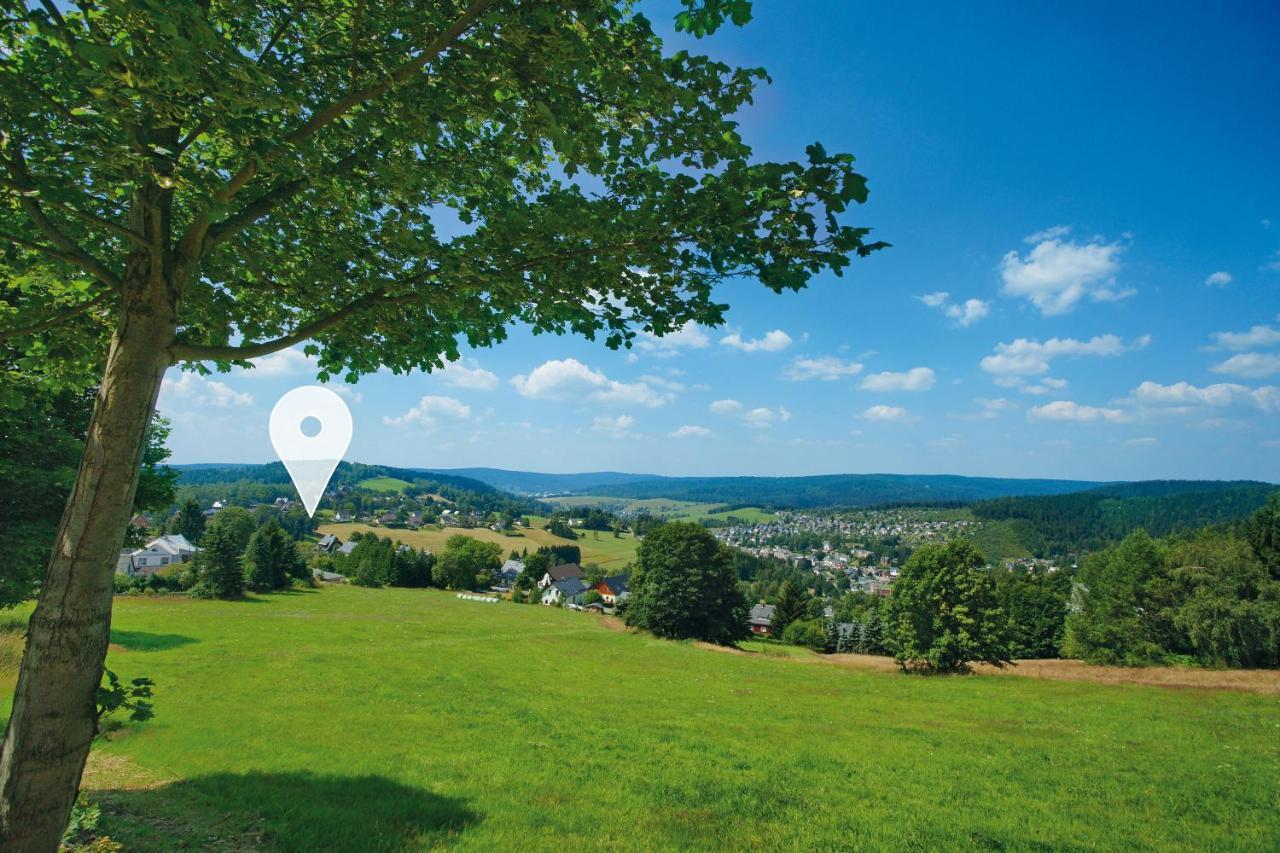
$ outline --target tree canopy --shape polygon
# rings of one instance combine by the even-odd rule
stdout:
[[[102,382],[75,487],[64,512],[27,643],[0,761],[0,844],[22,850],[55,847],[72,806],[93,725],[89,709],[106,654],[113,560],[123,538],[148,424],[166,368],[221,369],[300,344],[317,360],[319,378],[434,368],[459,357],[459,347],[494,345],[518,322],[538,332],[573,332],[623,347],[641,330],[663,335],[692,322],[718,324],[727,306],[715,299],[716,284],[745,276],[781,293],[884,246],[846,216],[868,191],[850,156],[813,143],[793,162],[758,162],[732,119],[766,77],[762,69],[738,68],[686,51],[669,52],[636,6],[614,0],[419,0],[352,4],[342,0],[203,0],[178,4],[151,0],[26,0],[0,5],[0,332],[24,370],[57,388]],[[698,38],[751,17],[749,0],[685,0],[675,25]],[[42,766],[39,785],[16,782]]]
[[[646,629],[659,636],[677,639],[693,638],[721,644],[732,644],[748,636],[747,607],[727,550],[704,528],[692,522],[670,522],[651,530],[638,547],[635,566],[630,579],[632,590],[626,615],[627,624]]]
[[[868,191],[851,158],[811,144],[799,162],[756,163],[731,117],[766,78],[763,69],[734,67],[683,51],[667,54],[646,17],[624,5],[597,0],[553,4],[495,0],[364,4],[256,2],[138,3],[8,4],[1,18],[5,82],[1,99],[4,266],[21,288],[7,288],[0,326],[37,356],[63,355],[89,369],[100,360],[110,307],[127,294],[127,258],[142,251],[162,260],[179,305],[177,337],[160,343],[174,361],[228,363],[308,340],[324,375],[432,367],[458,355],[458,339],[485,346],[503,339],[507,323],[521,320],[539,331],[575,331],[619,347],[641,327],[662,334],[691,321],[718,323],[726,306],[711,298],[715,283],[746,274],[776,292],[799,288],[824,268],[841,273],[851,257],[884,246],[841,218]],[[748,3],[699,3],[684,13],[681,26],[700,35],[747,16]],[[162,233],[144,233],[140,207],[163,217]],[[78,334],[47,335],[65,324],[77,324]]]
[[[986,559],[968,542],[958,539],[944,544],[930,544],[917,549],[901,570],[885,609],[885,641],[901,666],[936,672],[965,671],[972,660],[1002,665],[1011,658],[1005,619],[997,603],[993,577],[984,567]]]

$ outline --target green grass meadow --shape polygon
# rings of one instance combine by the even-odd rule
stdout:
[[[126,679],[146,675],[156,680],[156,719],[142,726],[127,724],[94,750],[84,790],[104,810],[100,830],[130,850],[223,849],[342,850],[527,849],[1278,849],[1280,842],[1280,699],[1255,694],[1113,686],[982,676],[932,678],[861,671],[759,654],[734,654],[628,633],[592,615],[533,606],[478,604],[438,591],[329,588],[221,602],[169,597],[118,597],[109,666]],[[0,655],[0,689],[12,690],[15,660]]]
[[[402,479],[386,476],[363,479],[357,484],[361,487],[375,492],[392,493],[399,493],[413,486],[411,482]]]

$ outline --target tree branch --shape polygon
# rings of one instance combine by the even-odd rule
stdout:
[[[250,359],[263,356],[285,349],[332,328],[358,312],[378,303],[404,301],[399,297],[387,297],[378,290],[358,298],[340,309],[295,329],[290,334],[265,342],[235,346],[206,346],[187,344],[176,341],[168,347],[171,363],[186,361],[232,361]]]
[[[20,206],[37,227],[61,252],[55,253],[40,244],[15,238],[19,243],[74,264],[114,289],[121,288],[121,279],[74,241],[61,232],[48,217],[35,197],[20,193],[18,198]],[[17,150],[12,158],[4,158],[5,165],[15,180],[28,186],[34,186],[23,160],[21,151]]]
[[[248,204],[240,211],[219,222],[209,226],[206,233],[205,252],[213,246],[230,238],[272,211],[276,207],[311,186],[312,176],[307,176],[279,185]],[[374,145],[371,143],[335,163],[329,171],[338,172],[351,167],[373,152]]]
[[[43,320],[26,326],[4,329],[0,329],[0,340],[4,340],[38,333],[45,330],[61,324],[101,304],[114,295],[114,291],[106,290],[89,300],[67,308],[48,317]]]
[[[404,63],[379,82],[351,92],[312,114],[308,120],[285,136],[282,144],[245,163],[216,195],[217,202],[224,204],[257,175],[260,165],[278,158],[287,150],[308,140],[319,131],[357,106],[384,93],[396,85],[406,81],[444,51],[476,22],[495,0],[474,0],[463,13],[416,57]]]
[[[122,286],[120,278],[104,268],[96,271],[88,267],[78,258],[70,254],[38,242],[6,232],[0,232],[0,238],[42,253],[49,257],[77,267],[93,276],[114,290],[118,290]]]
[[[81,219],[88,223],[108,230],[138,245],[146,245],[145,237],[133,231],[127,227],[103,218],[89,212],[81,210],[73,205],[53,199],[41,194],[37,187],[24,185],[11,179],[0,177],[0,185],[8,187],[21,195],[32,193],[37,193],[46,203]]]

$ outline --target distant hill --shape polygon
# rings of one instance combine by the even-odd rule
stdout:
[[[403,480],[411,483],[422,481],[448,485],[480,493],[493,493],[498,489],[481,480],[446,473],[349,462],[339,463],[331,480],[331,486],[353,485],[367,479],[386,478]],[[291,480],[283,464],[278,462],[263,464],[196,464],[171,466],[179,472],[179,485],[202,485],[218,483],[232,483],[240,481],[263,484],[290,484]]]
[[[482,467],[476,468],[441,469],[416,469],[422,472],[462,477],[478,480],[499,489],[520,494],[599,493],[599,488],[643,481],[666,481],[670,478],[653,475],[612,472],[598,472],[558,474],[516,471]]]
[[[1255,512],[1279,486],[1255,481],[1149,481],[1132,483],[1112,484],[1086,491],[1056,496],[1009,497],[980,502],[971,508],[980,519],[1009,522],[1017,541],[1034,555],[1044,557],[1092,551],[1115,542],[1141,527],[1156,538],[1195,530],[1202,527],[1241,520]]]
[[[772,507],[867,506],[891,503],[938,503],[969,502],[1002,496],[1058,494],[1089,489],[1102,485],[1096,482],[1061,480],[988,478],[945,475],[846,474],[793,477],[671,477],[613,472],[595,472],[576,474],[549,474],[480,468],[437,471],[481,480],[498,488],[527,494],[568,493],[642,499],[653,498]]]
[[[330,487],[337,488],[359,485],[390,494],[410,487],[416,492],[439,494],[463,507],[480,511],[511,511],[519,513],[537,513],[546,509],[540,502],[510,494],[482,481],[455,475],[386,466],[341,462],[331,479]],[[268,502],[280,497],[296,497],[295,487],[281,462],[259,465],[187,465],[173,466],[179,473],[177,488],[178,503],[192,497],[204,506],[216,500],[229,500],[235,503]]]

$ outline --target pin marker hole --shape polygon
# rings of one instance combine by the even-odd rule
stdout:
[[[305,416],[300,423],[300,431],[305,437],[312,438],[316,437],[321,431],[322,425],[320,420],[314,416]]]

